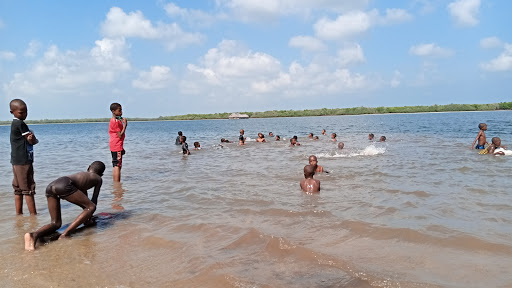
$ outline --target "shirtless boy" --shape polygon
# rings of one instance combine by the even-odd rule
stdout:
[[[34,250],[38,239],[46,235],[48,235],[58,230],[62,224],[60,199],[64,199],[84,209],[79,215],[67,228],[60,236],[59,239],[67,237],[80,225],[90,220],[96,209],[97,201],[102,183],[102,176],[105,169],[105,164],[100,161],[94,161],[88,168],[87,172],[81,172],[67,176],[61,177],[50,183],[46,189],[46,193],[48,208],[51,218],[51,223],[44,226],[35,231],[24,235],[25,245],[25,250]],[[90,200],[88,197],[87,190],[94,187],[94,191]]]
[[[471,147],[471,149],[485,149],[485,144],[487,143],[486,138],[485,132],[487,129],[487,125],[484,123],[480,123],[478,127],[479,127],[480,130],[477,135]],[[475,144],[478,140],[478,143],[475,147]]]
[[[493,155],[505,155],[505,152],[502,151],[506,149],[506,147],[505,146],[501,146],[501,139],[498,137],[493,137],[491,141],[491,146],[490,144],[487,148],[488,153],[486,154]],[[495,150],[497,150],[499,149],[501,151],[495,152]],[[498,148],[503,148],[503,150],[501,149]]]
[[[323,173],[324,171],[323,166],[318,165],[318,161],[316,156],[315,155],[311,155],[309,158],[309,165],[315,167],[315,172],[318,173]]]
[[[304,175],[305,179],[301,180],[300,184],[301,190],[307,193],[319,193],[320,191],[320,181],[315,179],[313,179],[313,177],[315,173],[315,167],[311,165],[306,165],[304,168]]]
[[[258,133],[258,137],[256,141],[259,142],[266,142],[266,141],[263,134],[262,133]]]

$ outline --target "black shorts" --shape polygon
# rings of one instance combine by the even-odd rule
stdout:
[[[118,151],[118,152],[111,151],[112,159],[112,161],[113,167],[117,167],[121,168],[122,166],[122,157],[125,153],[125,152],[124,148],[122,151]]]
[[[60,198],[64,198],[76,192],[78,189],[70,178],[66,177],[60,177],[54,181],[49,184],[46,189],[46,196],[49,197]]]

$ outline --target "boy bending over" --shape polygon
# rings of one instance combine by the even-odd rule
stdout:
[[[58,230],[62,226],[60,199],[64,199],[84,209],[79,215],[67,228],[60,236],[59,239],[67,237],[75,229],[80,225],[90,221],[96,209],[97,200],[102,183],[102,176],[105,169],[105,164],[100,161],[96,161],[91,164],[86,172],[81,172],[67,176],[61,177],[55,180],[48,185],[46,189],[46,193],[48,208],[51,218],[51,223],[39,228],[37,231],[25,234],[24,238],[25,242],[25,250],[35,250],[35,246],[38,239],[46,235],[48,235]],[[94,192],[90,201],[86,191],[94,186]]]

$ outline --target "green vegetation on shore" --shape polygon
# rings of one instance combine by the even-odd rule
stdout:
[[[377,114],[404,113],[446,112],[479,111],[512,110],[512,102],[500,102],[502,103],[482,104],[453,104],[443,105],[421,106],[385,107],[373,107],[336,108],[330,109],[325,108],[319,109],[297,110],[276,110],[261,112],[241,112],[248,115],[252,118],[296,117],[319,116],[346,115]],[[131,121],[151,121],[174,120],[196,120],[219,119],[227,119],[231,113],[200,114],[191,114],[171,116],[161,116],[157,118],[127,118]],[[110,118],[96,118],[94,119],[61,119],[53,120],[49,119],[37,120],[31,120],[25,121],[29,124],[71,123],[109,122]],[[5,125],[10,124],[10,121],[0,121],[0,125]]]

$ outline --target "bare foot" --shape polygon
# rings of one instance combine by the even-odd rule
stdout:
[[[35,250],[35,242],[33,237],[33,233],[27,233],[24,235],[25,245],[25,250],[31,251]]]

